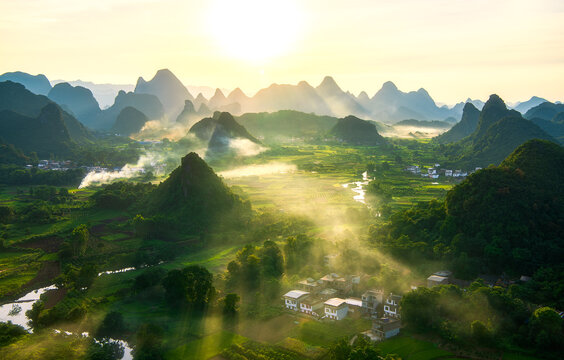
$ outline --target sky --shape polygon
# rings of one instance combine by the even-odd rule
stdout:
[[[34,74],[43,73],[50,79],[81,80],[105,83],[134,84],[139,76],[150,80],[158,69],[168,68],[187,85],[203,85],[231,89],[240,86],[249,96],[272,83],[297,83],[303,79],[316,87],[326,75],[332,75],[342,88],[357,94],[364,89],[371,97],[388,79],[405,92],[425,87],[437,102],[451,104],[470,98],[485,99],[494,92],[509,102],[523,101],[536,94],[552,101],[564,101],[564,0],[236,0],[28,0],[22,1],[0,0],[0,73],[19,70]]]

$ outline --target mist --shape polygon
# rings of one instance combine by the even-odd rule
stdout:
[[[230,179],[235,178],[253,176],[262,176],[272,174],[280,174],[289,173],[297,171],[297,166],[292,164],[283,163],[277,162],[270,162],[270,163],[258,165],[246,166],[224,171],[220,172],[219,175],[226,179]]]

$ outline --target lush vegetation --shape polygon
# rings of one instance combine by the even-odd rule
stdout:
[[[563,321],[558,313],[551,308],[543,307],[533,310],[521,299],[515,285],[508,289],[485,286],[482,281],[475,281],[464,291],[455,285],[440,286],[432,288],[420,288],[406,294],[402,300],[402,319],[409,328],[426,333],[433,332],[447,342],[476,348],[496,348],[502,350],[514,350],[520,348],[535,349],[535,353],[553,357],[562,351]]]
[[[477,172],[449,192],[444,202],[432,201],[392,215],[389,224],[383,229],[373,229],[372,235],[375,242],[399,256],[413,258],[418,256],[454,259],[452,266],[460,278],[471,279],[481,273],[488,272],[498,273],[505,271],[516,275],[529,274],[548,267],[558,269],[564,250],[564,245],[561,241],[563,232],[562,215],[562,189],[555,184],[564,181],[559,165],[564,161],[564,153],[558,145],[549,142],[531,141],[520,147],[498,167],[493,167]]]

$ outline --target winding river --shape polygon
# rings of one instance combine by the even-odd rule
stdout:
[[[30,291],[26,294],[13,302],[0,305],[0,322],[6,322],[10,321],[14,324],[20,325],[29,332],[33,332],[28,324],[29,320],[25,315],[26,311],[31,310],[34,303],[40,299],[41,295],[48,291],[58,289],[54,284],[49,286]],[[124,348],[124,355],[121,360],[132,360],[132,349],[126,341],[114,339],[109,340],[120,343]],[[57,334],[63,334],[66,336],[73,336],[88,337],[89,333],[85,332],[79,334],[75,334],[71,332],[55,329],[52,331]],[[98,276],[110,274],[120,273],[136,269],[132,267],[122,269],[113,271],[107,271],[99,273]]]
[[[368,185],[370,180],[366,171],[362,175],[363,178],[362,181],[358,181],[350,183],[343,184],[342,186],[345,188],[350,188],[356,195],[353,196],[353,199],[356,201],[366,205],[365,199],[366,191],[364,188],[364,186]]]

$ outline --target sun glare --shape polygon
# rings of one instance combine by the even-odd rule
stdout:
[[[251,61],[259,61],[281,55],[289,51],[299,35],[301,24],[301,11],[295,2],[290,0],[281,1],[277,0],[215,0],[211,6],[208,25],[212,35],[220,48],[230,56]]]

